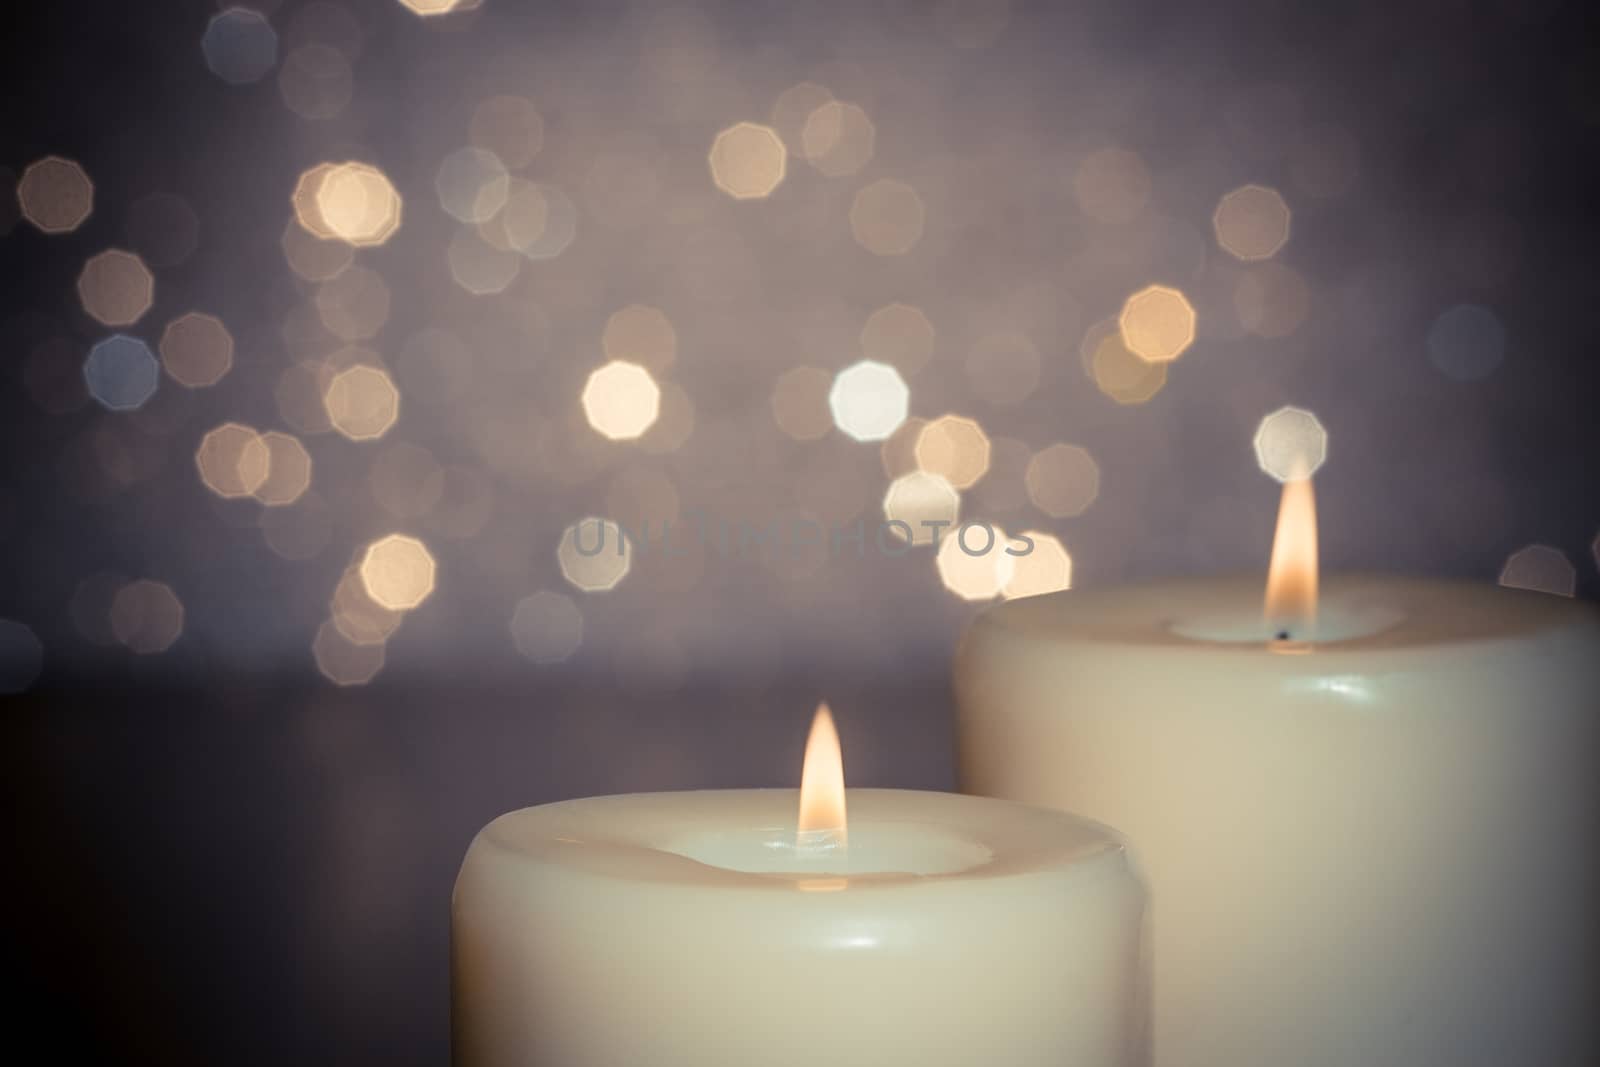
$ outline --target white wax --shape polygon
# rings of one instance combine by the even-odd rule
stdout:
[[[455,1067],[974,1067],[1136,1067],[1145,1034],[1138,978],[1144,894],[1116,834],[1075,816],[983,798],[889,790],[850,790],[848,848],[795,844],[797,793],[783,789],[605,796],[526,809],[497,818],[471,843],[453,898],[453,1038]]]
[[[1077,811],[1125,830],[1151,889],[1155,1062],[1160,1067],[1573,1065],[1597,1062],[1593,1004],[1599,888],[1593,850],[1600,706],[1600,618],[1591,605],[1488,586],[1387,578],[1345,578],[1324,583],[1320,633],[1339,638],[1271,644],[1261,623],[1260,579],[1175,582],[1011,601],[983,615],[962,639],[956,670],[963,789]]]

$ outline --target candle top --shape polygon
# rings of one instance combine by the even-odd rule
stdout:
[[[1532,637],[1557,630],[1574,630],[1600,640],[1600,612],[1592,605],[1563,598],[1478,583],[1383,575],[1342,575],[1324,579],[1318,634],[1309,649],[1320,655],[1359,654]],[[985,612],[978,625],[1046,640],[1195,649],[1211,654],[1230,650],[1240,655],[1260,656],[1263,642],[1271,637],[1261,616],[1261,579],[1257,576],[1157,581],[1103,589],[1076,590],[1005,602]]]
[[[1024,878],[1043,872],[1128,875],[1124,844],[1113,830],[1073,815],[986,798],[902,790],[852,789],[848,849],[813,852],[796,845],[797,792],[792,789],[692,791],[583,798],[512,811],[485,826],[471,848],[492,851],[505,861],[555,873],[565,871],[688,886],[794,891],[870,890],[883,887]]]

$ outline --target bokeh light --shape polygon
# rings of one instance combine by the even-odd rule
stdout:
[[[269,475],[272,455],[269,447],[255,430],[241,423],[227,422],[209,431],[203,437],[196,451],[195,460],[203,484],[220,498],[233,499],[252,496],[266,482]]]
[[[817,170],[830,177],[845,177],[859,172],[873,158],[876,141],[876,128],[864,109],[858,105],[837,100],[830,100],[815,108],[807,117],[801,131],[802,154]]]
[[[111,249],[91,257],[85,264],[77,280],[77,288],[84,311],[107,326],[125,326],[136,322],[150,309],[154,296],[154,277],[141,259],[133,253],[118,249]]]
[[[467,145],[445,156],[436,171],[435,187],[442,209],[461,222],[476,224],[488,221],[504,207],[510,190],[509,174],[503,162],[492,151]]]
[[[1487,308],[1474,304],[1462,304],[1447,309],[1436,318],[1428,330],[1426,342],[1429,359],[1438,370],[1450,379],[1461,382],[1479,381],[1488,377],[1503,361],[1506,342],[1506,331],[1498,316]]]
[[[713,179],[719,189],[736,199],[755,199],[767,197],[783,182],[786,172],[787,150],[777,132],[770,127],[748,122],[740,122],[717,133],[709,153],[708,161]]]
[[[334,237],[331,230],[324,230],[324,236],[319,236],[306,229],[296,220],[291,220],[285,227],[280,243],[287,263],[293,272],[305,281],[322,282],[336,276],[353,262],[355,251],[352,246]]]
[[[368,684],[384,667],[386,650],[383,644],[359,644],[346,637],[330,619],[320,625],[312,643],[312,653],[319,672],[330,681],[339,686],[354,686]]]
[[[807,155],[803,141],[803,131],[806,123],[812,113],[835,98],[827,87],[809,81],[798,83],[786,89],[777,97],[770,115],[770,125],[779,136],[791,155],[802,157]]]
[[[582,407],[590,426],[605,437],[615,440],[633,440],[644,434],[658,418],[661,408],[661,391],[648,370],[643,365],[623,360],[613,360],[590,373],[581,396]]]
[[[959,492],[942,476],[922,470],[914,470],[893,479],[886,492],[882,504],[886,527],[893,536],[916,545],[930,545],[950,532],[959,519],[961,500]]]
[[[329,602],[330,621],[343,637],[355,644],[365,646],[382,645],[396,632],[404,619],[403,611],[384,606],[369,593],[359,563],[345,569]]]
[[[791,368],[779,376],[771,395],[771,405],[775,422],[786,435],[798,441],[815,440],[827,435],[834,425],[827,398],[834,378],[826,371],[816,367],[801,366]]]
[[[27,165],[18,181],[16,192],[22,215],[39,230],[47,234],[61,234],[75,231],[92,213],[94,205],[94,186],[83,168],[76,162],[57,156],[48,156]]]
[[[412,536],[395,533],[379,539],[368,546],[360,563],[360,575],[368,595],[381,606],[393,611],[408,611],[416,608],[434,592],[436,576],[436,563],[430,551],[422,541]]]
[[[266,447],[268,455],[268,474],[253,490],[252,494],[259,502],[270,507],[282,507],[293,504],[301,498],[310,487],[312,478],[312,459],[302,443],[295,436],[279,431],[270,431],[260,435],[260,440]]]
[[[325,328],[337,338],[346,341],[368,340],[376,336],[388,320],[391,308],[390,289],[381,275],[367,267],[353,266],[322,284],[317,290],[315,299],[318,315]]]
[[[443,16],[478,6],[479,0],[398,0],[399,3],[414,14],[424,18],[431,18]]]
[[[162,364],[169,376],[190,389],[216,385],[232,367],[234,344],[232,336],[220,319],[206,313],[190,312],[170,322],[164,330],[159,346]]]
[[[1270,259],[1284,247],[1290,237],[1291,215],[1289,207],[1277,190],[1257,184],[1247,184],[1231,191],[1221,198],[1213,214],[1213,227],[1218,244],[1238,260],[1251,261]]]
[[[1119,316],[1119,327],[1123,342],[1130,351],[1149,362],[1169,362],[1178,358],[1195,340],[1196,312],[1183,293],[1173,288],[1161,285],[1151,285],[1128,297]]]
[[[909,388],[894,366],[872,360],[861,360],[837,373],[827,399],[834,423],[840,431],[858,441],[880,441],[890,436],[906,418],[909,410]]]
[[[1048,594],[1071,588],[1073,565],[1071,556],[1058,538],[1048,533],[1030,529],[1012,539],[1012,549],[1019,554],[1013,557],[1013,572],[1002,588],[1002,595],[1008,599]]]
[[[389,374],[381,368],[367,364],[356,364],[341,371],[332,378],[323,396],[324,407],[330,423],[340,434],[352,440],[362,441],[380,438],[396,423],[399,414],[400,396]]]
[[[117,334],[98,342],[91,348],[83,367],[83,377],[90,395],[106,408],[115,411],[131,411],[142,407],[156,392],[159,382],[159,363],[144,341],[126,335]]]
[[[922,201],[916,190],[906,183],[892,179],[881,179],[864,187],[856,193],[850,212],[851,228],[857,242],[869,251],[881,256],[901,255],[913,248],[922,237],[925,215]]]
[[[478,296],[488,296],[505,292],[519,275],[523,260],[516,248],[507,243],[505,247],[497,247],[496,243],[485,238],[478,228],[462,227],[453,235],[447,250],[447,259],[453,280],[463,289]]]
[[[109,622],[116,639],[133,652],[146,655],[164,652],[180,637],[184,626],[184,607],[169,584],[147,579],[142,579],[125,584],[116,594],[109,608]]]
[[[1573,597],[1576,587],[1576,569],[1561,550],[1545,544],[1532,544],[1517,550],[1508,557],[1501,571],[1498,581],[1501,586],[1567,597]]]
[[[1167,380],[1167,364],[1147,361],[1131,351],[1124,342],[1117,322],[1100,323],[1087,333],[1082,348],[1087,372],[1101,392],[1119,404],[1130,406],[1144,404],[1161,391]]]
[[[212,17],[201,39],[202,52],[207,65],[217,77],[230,84],[241,85],[258,81],[271,71],[277,60],[278,39],[276,33],[264,15],[254,9],[243,7],[230,7]]]
[[[403,201],[384,172],[369,164],[353,161],[336,164],[321,164],[302,174],[292,199],[297,220],[312,234],[325,239],[336,238],[356,247],[369,247],[384,244],[399,229],[403,214]]]
[[[519,600],[508,625],[516,650],[532,662],[539,664],[552,664],[568,660],[582,645],[584,627],[581,609],[570,597],[554,591],[540,590]]]
[[[43,661],[43,647],[29,626],[15,620],[0,618],[0,695],[10,695],[23,692],[31,686],[40,673]]]
[[[1261,469],[1279,482],[1309,478],[1321,467],[1327,458],[1328,435],[1316,415],[1308,410],[1292,406],[1286,406],[1266,416],[1258,426],[1253,444],[1257,462]]]
[[[1057,442],[1035,453],[1028,462],[1023,476],[1028,497],[1039,510],[1055,518],[1066,518],[1080,516],[1094,503],[1100,492],[1100,467],[1088,450],[1076,445]]]
[[[946,414],[928,422],[917,437],[913,452],[919,469],[938,475],[958,490],[970,488],[988,472],[990,457],[990,440],[976,420],[956,414]]]
[[[996,598],[1013,577],[1016,561],[1010,550],[1012,543],[1004,531],[994,524],[969,521],[944,532],[935,559],[937,572],[945,588],[958,598],[968,601],[982,601]]]
[[[894,366],[905,376],[914,375],[928,364],[933,354],[936,332],[928,317],[920,308],[910,304],[897,302],[877,308],[867,319],[860,333],[861,352],[867,359]]]
[[[1150,175],[1141,157],[1132,151],[1111,147],[1091,153],[1080,164],[1074,176],[1073,189],[1079,208],[1098,223],[1119,224],[1130,222],[1142,213],[1150,199],[1152,186]]]
[[[469,127],[469,140],[474,147],[493,153],[507,168],[518,169],[528,166],[542,149],[544,141],[544,120],[532,101],[524,97],[512,95],[497,95],[481,100],[474,110]]]
[[[608,359],[638,363],[657,375],[672,366],[677,356],[677,336],[671,321],[663,311],[653,306],[633,304],[612,313],[607,320],[602,336],[602,344]]]
[[[596,593],[611,591],[627,576],[631,568],[633,550],[631,542],[619,524],[608,519],[590,516],[581,519],[567,527],[562,536],[557,552],[558,564],[564,577],[575,587],[585,592]]]

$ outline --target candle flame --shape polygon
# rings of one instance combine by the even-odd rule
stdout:
[[[828,838],[830,844],[841,846],[845,844],[847,821],[841,746],[831,713],[824,702],[818,706],[807,742],[801,779],[798,829],[801,842],[813,842],[822,837]]]
[[[1316,619],[1318,595],[1318,554],[1315,500],[1310,477],[1301,477],[1284,481],[1265,595],[1264,616],[1275,639],[1304,641],[1312,638]]]

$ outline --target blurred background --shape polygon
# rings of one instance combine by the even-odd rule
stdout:
[[[1300,463],[1315,468],[1326,567],[1406,570],[1592,597],[1600,590],[1592,203],[1600,129],[1600,71],[1589,5],[1556,1],[1162,4],[1152,0],[783,2],[258,0],[248,6],[68,1],[20,5],[2,43],[9,102],[0,123],[4,479],[0,483],[0,785],[8,807],[7,952],[22,988],[15,1019],[55,1050],[125,1063],[446,1062],[449,886],[471,834],[499,811],[577,794],[793,783],[814,703],[833,703],[853,784],[952,788],[948,657],[964,623],[993,599],[1174,574],[1264,570],[1279,485]],[[931,524],[968,522],[974,535],[930,545]]]

